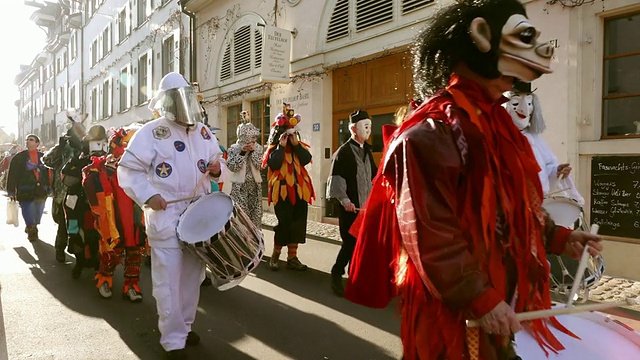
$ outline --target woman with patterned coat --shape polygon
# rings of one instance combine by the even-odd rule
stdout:
[[[234,200],[247,214],[258,229],[260,229],[262,216],[261,176],[260,171],[263,153],[263,149],[261,145],[256,142],[261,131],[249,122],[238,126],[237,131],[237,141],[228,148],[227,168],[230,170],[230,178],[232,185],[231,196]]]

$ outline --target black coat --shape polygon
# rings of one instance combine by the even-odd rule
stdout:
[[[49,171],[42,162],[42,153],[38,151],[38,164],[31,169],[27,169],[29,158],[29,152],[26,150],[17,154],[12,158],[9,169],[7,181],[7,193],[11,196],[16,196],[18,201],[25,201],[42,200],[46,199],[50,190],[50,186]],[[36,178],[36,172],[39,173],[39,178]]]
[[[346,194],[356,207],[364,205],[359,203],[357,176],[357,165],[354,152],[351,148],[351,144],[356,142],[351,137],[347,142],[340,146],[336,152],[333,159],[330,172],[330,176],[339,176],[345,179],[347,187]],[[365,153],[370,162],[371,167],[372,181],[377,172],[377,167],[373,158],[371,149],[371,145],[365,142],[364,147]]]

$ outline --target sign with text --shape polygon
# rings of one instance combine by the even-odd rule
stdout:
[[[591,214],[590,219],[592,224],[599,224],[599,234],[631,238],[640,238],[640,156],[600,156],[592,158],[591,171]]]
[[[291,36],[291,32],[287,30],[267,25],[266,24],[265,29],[264,44],[262,62],[262,70],[261,79],[262,81],[278,83],[288,83],[290,79]]]

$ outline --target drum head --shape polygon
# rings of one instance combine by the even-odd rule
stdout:
[[[571,199],[559,197],[553,197],[545,199],[542,206],[548,213],[551,219],[558,225],[573,229],[575,223],[581,215],[581,207],[577,202]]]
[[[203,196],[194,202],[190,204],[180,217],[176,230],[178,239],[186,243],[193,244],[199,242],[206,241],[214,235],[221,231],[230,219],[233,212],[233,201],[229,196],[221,192],[215,192]]]

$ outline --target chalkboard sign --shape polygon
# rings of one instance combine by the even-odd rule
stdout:
[[[600,225],[599,234],[630,238],[640,238],[640,156],[601,156],[592,158],[591,181],[591,223]]]

